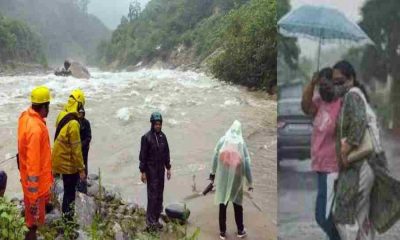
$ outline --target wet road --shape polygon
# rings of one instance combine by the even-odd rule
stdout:
[[[317,184],[316,179],[316,175],[311,170],[311,160],[300,161],[298,160],[283,160],[278,171],[278,200],[278,227],[279,231],[278,235],[278,239],[287,240],[291,239],[302,240],[313,240],[328,239],[322,231],[317,224],[314,217]],[[400,143],[400,138],[395,138],[388,134],[383,138],[385,147],[389,162],[389,167],[396,178],[400,180],[400,150],[397,143]],[[376,240],[391,240],[400,239],[400,221],[394,227],[384,234],[376,236]]]

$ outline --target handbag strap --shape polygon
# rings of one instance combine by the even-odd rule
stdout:
[[[368,103],[364,95],[361,91],[361,90],[357,88],[352,91],[355,92],[363,99],[365,105],[365,109],[367,114],[368,123],[367,126],[367,130],[369,133],[371,137],[371,140],[373,144],[374,150],[377,154],[378,153],[380,148],[381,148],[379,142],[379,141],[373,131],[371,126],[370,125],[368,113],[368,108],[371,108]],[[370,110],[371,112],[371,109]]]
[[[346,101],[348,93],[346,93],[343,101],[343,105],[341,111],[341,115],[340,119],[341,117],[340,130],[340,139],[344,138],[343,137],[343,126],[344,112],[346,104]]]

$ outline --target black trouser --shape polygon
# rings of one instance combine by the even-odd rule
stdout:
[[[87,148],[83,147],[82,149],[83,161],[84,159],[85,173],[86,177],[88,177],[88,154],[89,148]],[[77,187],[77,191],[87,194],[87,181],[83,181],[79,180],[78,183]]]
[[[163,209],[163,197],[164,185],[165,171],[164,166],[153,165],[149,165],[149,169],[146,173],[147,181],[147,193],[148,197],[147,210],[147,226],[153,226],[158,223],[161,213]]]
[[[88,174],[88,157],[89,147],[82,147],[82,152],[85,168],[85,173],[87,177]]]
[[[243,219],[243,207],[240,205],[233,203],[235,216],[235,220],[237,225],[237,228],[238,232],[239,232],[244,230]],[[220,232],[226,232],[226,212],[228,204],[227,202],[227,205],[221,204],[220,203],[219,214],[219,218]]]
[[[28,227],[28,231],[25,236],[25,240],[37,240],[37,226],[33,226],[29,228]]]
[[[72,221],[74,214],[74,206],[76,190],[77,184],[79,179],[79,175],[80,174],[77,173],[73,174],[62,174],[64,189],[63,201],[62,206],[62,212],[66,219],[70,221]]]

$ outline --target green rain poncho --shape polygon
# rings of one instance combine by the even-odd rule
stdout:
[[[216,175],[216,187],[215,204],[226,204],[230,201],[242,206],[243,196],[243,186],[246,177],[248,187],[252,185],[252,178],[250,166],[250,156],[242,135],[242,129],[240,121],[235,120],[231,127],[219,141],[215,149],[212,165],[212,171],[211,173]]]

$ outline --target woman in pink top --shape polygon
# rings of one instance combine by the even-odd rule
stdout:
[[[340,111],[341,105],[341,100],[336,98],[333,89],[332,72],[332,68],[325,68],[320,71],[306,87],[303,93],[302,102],[302,109],[307,114],[313,116],[313,130],[311,146],[311,150],[312,170],[317,173],[318,184],[318,188],[315,217],[318,224],[328,236],[330,240],[339,240],[340,238],[331,216],[331,210],[334,193],[334,182],[338,175],[338,166],[336,157],[335,140],[335,134],[336,120]],[[319,85],[319,92],[315,91],[316,85]]]

